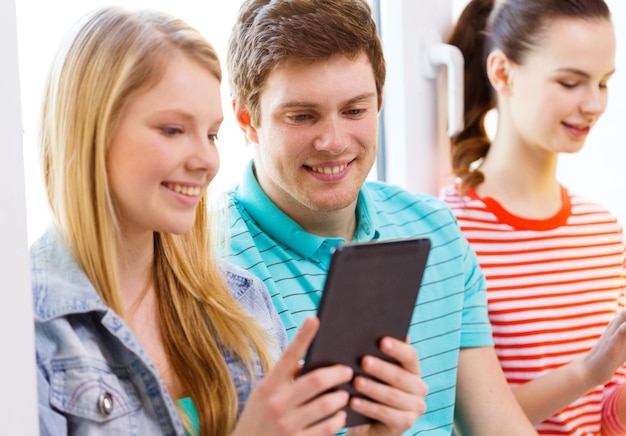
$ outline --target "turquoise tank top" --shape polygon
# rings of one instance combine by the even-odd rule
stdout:
[[[192,426],[192,433],[186,431],[187,436],[192,436],[199,435],[199,419],[197,411],[191,397],[187,397],[176,400],[176,404],[180,409],[186,416]]]

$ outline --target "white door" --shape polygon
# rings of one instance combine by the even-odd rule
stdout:
[[[0,70],[0,143],[2,147],[2,156],[0,160],[0,186],[4,186],[0,214],[0,348],[2,355],[0,366],[0,421],[2,425],[0,433],[10,435],[38,435],[34,335],[26,224],[26,215],[23,154],[18,67],[17,38],[15,0],[1,0],[0,5],[0,56],[2,63]]]
[[[439,187],[449,177],[448,152],[448,135],[458,130],[462,122],[462,81],[463,59],[458,49],[443,44],[452,27],[452,0],[380,0],[380,28],[387,65],[387,77],[383,110],[384,155],[378,157],[382,167],[379,171],[379,178],[410,190],[437,194]]]

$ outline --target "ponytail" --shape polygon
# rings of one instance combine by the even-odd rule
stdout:
[[[451,156],[453,173],[461,180],[460,191],[464,192],[468,187],[474,188],[484,181],[484,175],[478,170],[471,170],[471,164],[479,159],[485,157],[491,144],[484,126],[484,119],[488,112],[495,107],[495,95],[487,76],[485,64],[491,46],[486,29],[489,16],[494,6],[494,0],[471,0],[460,16],[448,42],[460,49],[465,60],[464,71],[464,129],[451,139]]]

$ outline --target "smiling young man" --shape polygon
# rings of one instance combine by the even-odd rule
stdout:
[[[377,154],[378,115],[382,106],[385,63],[369,5],[363,0],[305,0],[285,1],[244,1],[231,37],[227,59],[233,95],[233,106],[239,125],[254,149],[254,159],[246,169],[242,182],[229,193],[230,258],[264,280],[291,339],[307,317],[316,314],[333,248],[348,241],[363,242],[409,237],[429,237],[433,245],[409,332],[409,344],[397,341],[390,344],[407,358],[395,366],[376,359],[365,359],[366,370],[387,384],[355,379],[355,385],[377,401],[352,400],[351,407],[381,422],[363,429],[374,434],[398,434],[409,430],[409,434],[450,435],[454,425],[461,434],[536,434],[521,411],[505,381],[496,357],[487,314],[484,278],[448,207],[433,197],[366,180]],[[419,367],[412,363],[419,355]]]

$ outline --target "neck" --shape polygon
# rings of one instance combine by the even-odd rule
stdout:
[[[139,234],[127,233],[120,238],[120,244],[118,250],[120,257],[119,272],[124,318],[158,370],[160,376],[173,398],[181,398],[185,393],[181,380],[174,370],[167,352],[163,337],[163,326],[160,318],[158,297],[156,291],[153,274],[154,254],[154,232],[143,232]]]
[[[294,220],[300,224],[306,232],[325,237],[334,238],[342,238],[349,242],[353,239],[356,228],[356,216],[354,207],[350,207],[345,209],[323,213],[317,212],[308,216],[304,216]]]
[[[152,271],[154,259],[154,250],[153,233],[149,232],[140,236],[130,237],[124,234],[120,239],[118,246],[118,268],[122,303],[126,314],[132,314],[146,297],[146,295],[153,291],[153,282]]]
[[[480,196],[493,198],[513,214],[533,219],[540,219],[552,216],[562,207],[560,186],[556,177],[557,161],[558,154],[544,149],[519,146],[512,146],[496,139],[479,170],[485,175],[485,181],[475,189]]]

